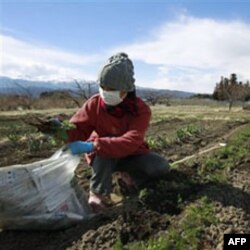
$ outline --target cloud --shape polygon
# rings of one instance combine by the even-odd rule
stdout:
[[[230,21],[215,20],[207,18],[198,18],[187,16],[180,16],[178,19],[164,24],[152,32],[146,41],[140,41],[133,44],[123,45],[114,49],[114,51],[120,50],[125,51],[134,59],[144,63],[152,65],[152,67],[157,67],[158,71],[153,84],[149,82],[141,76],[139,78],[140,83],[145,85],[156,86],[159,88],[170,88],[182,90],[201,92],[212,92],[216,82],[219,81],[221,75],[228,76],[234,72],[243,80],[250,79],[250,73],[249,69],[250,65],[250,25],[241,21],[234,20]]]
[[[78,78],[95,80],[97,71],[102,63],[110,56],[114,53],[121,51],[127,52],[136,65],[135,69],[137,85],[148,87],[175,89],[195,92],[212,93],[215,86],[215,83],[219,81],[221,76],[229,77],[230,73],[236,73],[241,81],[245,81],[250,78],[250,24],[239,20],[224,21],[207,18],[200,18],[184,15],[182,15],[174,20],[165,22],[161,26],[149,31],[147,38],[130,44],[125,44],[111,45],[111,48],[104,48],[101,54],[95,55],[81,55],[46,46],[37,45],[32,42],[23,41],[6,35],[0,35],[1,46],[0,57],[1,62],[0,74],[12,77],[18,77],[42,80],[67,79]]]
[[[0,35],[1,47],[1,59],[0,75],[8,76],[14,78],[20,78],[38,80],[63,80],[75,78],[90,79],[95,79],[95,75],[90,74],[86,71],[83,71],[91,64],[93,64],[99,60],[98,55],[87,55],[89,56],[79,55],[63,51],[56,48],[49,48],[44,46],[36,45],[5,35]]]

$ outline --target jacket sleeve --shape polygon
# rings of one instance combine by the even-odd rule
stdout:
[[[126,133],[119,137],[104,137],[96,139],[97,147],[96,153],[101,156],[112,158],[120,158],[125,157],[132,154],[144,143],[144,139],[146,131],[148,127],[151,116],[151,111],[149,107],[145,105],[139,115],[137,116],[130,122],[129,127]]]
[[[70,123],[72,123],[77,127],[68,131],[68,142],[72,142],[77,140],[81,140],[83,141],[87,140],[94,129],[94,124],[93,120],[94,120],[93,114],[95,114],[95,111],[93,112],[94,107],[93,102],[94,101],[90,99],[89,101],[85,102],[81,109],[70,119]]]

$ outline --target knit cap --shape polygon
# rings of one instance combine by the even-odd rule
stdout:
[[[134,81],[135,83],[134,74],[134,69],[132,61],[129,59],[127,54],[126,53],[120,52],[110,57],[105,65],[104,65],[99,74],[97,82],[102,87],[106,87],[111,88],[115,90],[117,90],[129,92],[133,91],[135,88]]]

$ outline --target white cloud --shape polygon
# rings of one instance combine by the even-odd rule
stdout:
[[[80,55],[53,48],[49,48],[45,46],[39,46],[32,43],[19,40],[9,36],[0,35],[0,40],[2,43],[0,60],[2,60],[0,74],[12,77],[19,77],[43,80],[46,79],[67,79],[78,78],[95,80],[100,66],[110,56],[114,53],[121,51],[127,52],[136,65],[135,71],[138,85],[159,88],[163,88],[199,92],[212,92],[216,82],[220,80],[220,76],[228,76],[232,73],[236,73],[241,81],[245,81],[250,78],[250,24],[237,20],[225,21],[206,18],[198,18],[187,16],[180,16],[178,19],[167,22],[149,33],[147,40],[135,42],[136,43],[113,46],[111,49],[106,48],[101,55]],[[147,69],[143,75],[143,65]],[[92,70],[88,70],[91,64]]]
[[[250,79],[250,25],[239,21],[224,21],[205,18],[198,18],[183,16],[174,21],[165,23],[152,34],[146,41],[118,47],[114,51],[122,50],[127,52],[132,58],[151,65],[158,68],[158,75],[155,75],[155,79],[154,83],[147,83],[147,79],[143,79],[143,76],[139,76],[139,84],[154,86],[161,88],[169,88],[189,91],[206,92],[212,92],[216,81],[219,81],[221,75],[228,76],[233,72],[237,74],[241,80]]]
[[[0,35],[1,52],[0,61],[1,59],[0,75],[8,76],[14,78],[20,77],[25,79],[44,80],[53,80],[60,79],[62,80],[75,78],[90,79],[95,79],[95,75],[89,74],[86,70],[88,64],[92,64],[99,60],[97,55],[85,56],[67,52],[58,49],[41,46],[22,41],[12,37],[4,35]]]

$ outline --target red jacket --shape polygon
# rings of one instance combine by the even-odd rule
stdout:
[[[119,118],[108,113],[101,105],[101,99],[99,93],[86,101],[76,114],[71,118],[70,122],[76,125],[76,128],[69,131],[69,140],[70,142],[78,140],[86,141],[96,141],[98,146],[95,152],[87,155],[87,160],[90,164],[95,154],[109,158],[122,158],[130,155],[145,154],[149,152],[148,146],[144,139],[146,131],[148,127],[151,116],[151,111],[148,105],[146,105],[138,96],[136,99],[138,110],[138,115],[134,116],[130,114],[126,114]]]

